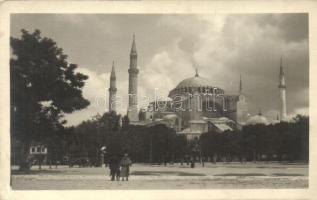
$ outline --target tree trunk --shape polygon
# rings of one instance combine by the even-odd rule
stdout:
[[[39,166],[39,170],[43,169],[41,168],[42,164],[42,159],[40,155],[38,161]]]
[[[50,155],[49,164],[49,169],[52,169],[52,159]]]
[[[57,169],[57,168],[58,162],[57,164],[58,159],[57,156],[58,158],[57,153],[56,151],[55,154],[55,169]]]
[[[151,159],[153,159],[152,156],[152,150],[153,146],[152,137],[151,135],[150,141],[150,145],[149,158],[149,163],[151,164],[153,160]]]
[[[253,154],[253,162],[256,162],[256,153],[254,149]]]
[[[27,142],[23,144],[21,150],[20,155],[21,153],[20,157],[19,170],[23,171],[26,170],[30,170],[30,169],[32,165],[30,162],[29,156],[29,152],[30,146],[29,142]]]

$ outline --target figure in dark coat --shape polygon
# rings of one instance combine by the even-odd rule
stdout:
[[[122,178],[122,180],[123,182],[125,177],[127,182],[128,181],[129,173],[129,169],[132,163],[132,162],[128,156],[128,154],[125,154],[123,158],[121,159],[120,164],[121,168],[120,175]]]
[[[120,178],[120,159],[119,157],[115,155],[111,155],[109,159],[109,165],[110,171],[111,181],[114,181],[116,179],[118,182]]]

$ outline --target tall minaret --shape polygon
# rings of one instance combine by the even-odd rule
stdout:
[[[282,63],[282,58],[281,56],[280,65],[279,83],[278,87],[280,92],[280,116],[281,120],[285,120],[287,116],[286,105],[286,90],[285,75]]]
[[[242,78],[240,73],[240,77],[239,88],[239,95],[243,94],[242,93]]]
[[[202,101],[201,97],[200,92],[197,87],[197,89],[193,89],[191,93],[192,96],[189,98],[191,98],[190,103],[190,110],[192,110],[188,113],[190,113],[190,120],[200,120],[202,117]],[[195,77],[199,77],[198,71],[197,67],[196,70]]]
[[[135,35],[133,35],[133,39],[132,46],[130,54],[130,64],[128,72],[129,74],[129,102],[128,113],[128,117],[131,123],[132,122],[139,121],[138,112],[137,92],[138,84],[138,75],[139,71],[137,68],[137,54],[135,40]]]
[[[246,100],[245,96],[243,92],[242,85],[242,78],[240,73],[239,90],[239,92],[236,111],[236,120],[240,125],[244,125],[247,120],[248,114],[248,109]]]
[[[116,77],[115,72],[114,61],[113,61],[111,73],[110,78],[109,96],[109,112],[113,111],[116,112],[116,94],[117,90],[116,85]]]

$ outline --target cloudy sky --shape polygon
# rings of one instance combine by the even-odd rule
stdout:
[[[297,113],[308,114],[309,67],[308,14],[273,14],[223,15],[183,15],[105,14],[87,14],[83,15],[61,14],[16,14],[11,16],[11,36],[20,37],[20,29],[24,28],[29,31],[39,29],[43,36],[49,37],[56,41],[59,47],[63,48],[65,53],[69,56],[68,61],[79,65],[79,71],[90,76],[83,90],[84,97],[91,101],[91,105],[87,108],[73,113],[66,116],[69,125],[75,125],[86,119],[90,118],[98,113],[103,114],[108,108],[108,92],[110,71],[113,59],[115,61],[117,80],[118,94],[127,102],[129,54],[132,40],[132,35],[135,34],[138,54],[139,80],[139,92],[141,96],[154,94],[154,88],[158,88],[159,93],[163,97],[183,79],[194,76],[196,66],[200,75],[210,79],[213,85],[222,88],[229,94],[237,94],[240,73],[243,80],[243,90],[247,97],[249,112],[255,115],[259,109],[269,118],[276,118],[279,103],[278,76],[281,55],[285,66],[287,87],[287,109],[289,116]],[[128,104],[123,103],[119,112],[125,114]]]

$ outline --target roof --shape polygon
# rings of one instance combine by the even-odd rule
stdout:
[[[233,129],[229,126],[226,124],[218,124],[216,123],[213,125],[223,132],[226,131],[232,131]]]
[[[205,78],[199,76],[195,76],[193,77],[192,77],[185,79],[178,84],[176,88],[191,87],[212,87],[211,82],[211,81]]]
[[[176,94],[186,93],[188,92],[192,93],[192,89],[197,90],[204,93],[206,92],[211,93],[215,93],[220,94],[218,93],[224,94],[224,90],[218,87],[216,87],[212,86],[211,82],[212,81],[206,78],[202,77],[201,77],[197,74],[193,77],[187,78],[181,81],[175,88],[170,91],[168,96],[171,97]]]
[[[266,117],[262,115],[256,115],[251,117],[247,120],[246,124],[249,125],[262,124],[266,125],[269,124],[269,123]]]
[[[34,146],[44,145],[45,147],[46,143],[45,142],[37,141],[31,141],[31,144],[29,145]]]
[[[187,128],[177,133],[184,134],[200,134],[203,132],[197,131],[191,131],[191,129],[189,128]]]
[[[168,120],[178,118],[178,116],[177,115],[173,113],[174,114],[168,114],[163,117],[164,120]]]
[[[234,123],[234,121],[226,117],[214,118],[210,118],[204,117],[204,120],[208,122],[215,123]]]
[[[206,124],[206,121],[202,119],[203,120],[190,120],[190,123],[199,124]]]

